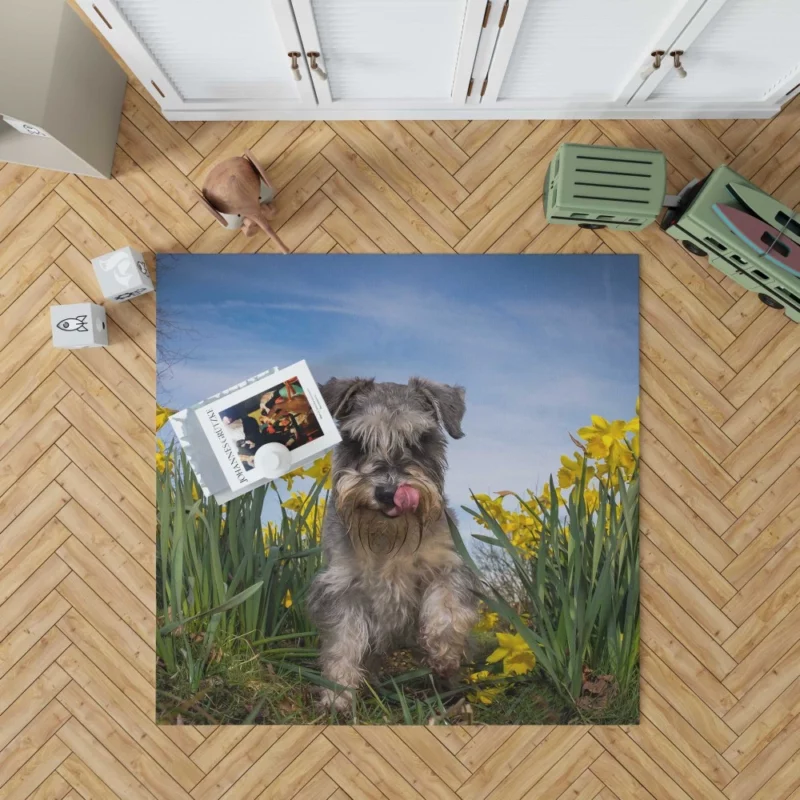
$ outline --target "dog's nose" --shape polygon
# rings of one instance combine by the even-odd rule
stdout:
[[[378,503],[385,506],[394,506],[394,498],[396,490],[395,486],[382,485],[375,488],[375,498]]]

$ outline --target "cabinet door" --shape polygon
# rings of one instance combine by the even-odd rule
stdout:
[[[319,70],[311,74],[319,106],[370,110],[398,108],[443,108],[464,103],[487,0],[291,0],[307,63],[315,52]]]
[[[206,109],[225,112],[254,109],[316,107],[316,102],[309,78],[297,81],[287,53],[301,49],[288,0],[230,0],[117,0],[76,0],[164,109],[202,113]],[[305,72],[305,64],[301,62],[298,67]]]
[[[588,117],[593,109],[625,104],[642,81],[640,74],[651,60],[650,53],[659,48],[660,42],[674,37],[703,1],[701,0],[551,0],[509,0],[508,14],[498,36],[482,102],[507,107],[556,110],[581,108]]]
[[[800,80],[800,0],[709,0],[698,19],[671,44],[669,50],[684,50],[681,60],[686,73],[685,79],[667,62],[662,73],[636,94],[634,104],[646,101],[648,106],[679,105],[726,103],[780,103],[800,87],[796,86]]]

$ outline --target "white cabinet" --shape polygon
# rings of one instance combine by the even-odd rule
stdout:
[[[526,118],[769,117],[800,90],[799,0],[224,0],[76,0],[158,101],[169,119]]]
[[[207,110],[239,112],[269,108],[288,110],[314,106],[315,101],[307,73],[301,81],[294,80],[287,51],[300,49],[300,41],[294,29],[290,0],[176,0],[81,0],[80,5],[163,108],[176,113],[202,113]],[[287,32],[295,35],[287,40]]]
[[[687,76],[682,78],[676,69],[667,69],[657,75],[638,91],[631,103],[635,106],[646,104],[651,107],[698,104],[708,107],[736,103],[779,103],[800,89],[800,45],[797,38],[800,27],[800,0],[709,0],[697,16],[668,47],[669,51],[682,51],[681,61]]]
[[[677,33],[688,23],[698,4],[698,0],[606,0],[588,3],[581,0],[510,0],[510,8],[515,13],[500,30],[483,101],[510,108],[539,105],[554,108],[578,104],[585,106],[624,106],[639,82],[638,75],[661,40]]]
[[[320,109],[408,108],[443,108],[464,103],[485,7],[485,0],[291,0],[305,56],[309,63],[313,57],[320,69],[313,71],[312,80]]]

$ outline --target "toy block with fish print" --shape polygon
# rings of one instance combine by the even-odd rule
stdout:
[[[108,337],[105,308],[89,302],[76,304],[51,306],[50,310],[53,346],[57,348],[73,349],[108,346]]]
[[[153,291],[154,287],[148,271],[146,263],[141,253],[128,246],[97,257],[91,260],[98,283],[104,298],[119,302],[131,299],[140,295]]]

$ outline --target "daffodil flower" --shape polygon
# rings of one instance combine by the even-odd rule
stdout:
[[[301,513],[308,499],[308,495],[306,493],[296,492],[291,495],[289,499],[282,503],[282,507],[293,512],[297,513]]]
[[[490,705],[497,696],[503,693],[505,687],[498,685],[494,685],[477,687],[474,691],[467,693],[467,699],[471,702],[486,705]],[[471,674],[468,678],[469,683],[478,683],[494,679],[489,671],[484,670]]]
[[[331,454],[329,453],[322,458],[316,460],[311,467],[304,470],[304,475],[315,480],[319,480],[325,477],[325,482],[323,486],[324,490],[330,490],[332,485],[331,479],[332,463]]]
[[[479,622],[474,627],[474,631],[485,632],[492,631],[499,621],[499,615],[496,613],[483,610]]]
[[[561,456],[561,467],[558,471],[558,475],[559,488],[564,489],[568,488],[579,483],[583,474],[584,458],[580,453],[574,452],[574,461],[565,456]],[[595,474],[595,468],[591,466],[587,466],[586,471],[586,479],[587,483]]]
[[[157,471],[162,472],[172,467],[172,459],[167,455],[164,443],[161,439],[156,438],[156,451],[155,458]]]
[[[169,417],[176,413],[174,409],[167,408],[157,404],[156,409],[156,432],[165,424]]]
[[[486,663],[503,662],[503,670],[505,674],[523,675],[532,670],[536,664],[536,660],[528,645],[520,634],[511,634],[498,632],[496,635],[499,646],[486,658]]]

